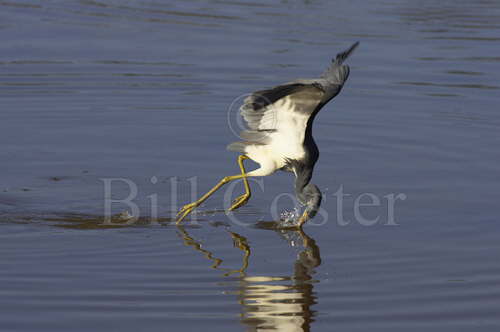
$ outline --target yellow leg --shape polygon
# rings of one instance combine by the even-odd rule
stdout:
[[[195,202],[188,204],[181,208],[177,215],[176,224],[179,224],[188,214],[192,212],[192,210],[202,204],[209,197],[216,191],[225,184],[229,182],[238,179],[243,178],[247,175],[241,174],[243,175],[237,175],[224,177],[221,181],[208,192]]]
[[[310,219],[309,215],[308,215],[307,211],[304,211],[303,215],[299,218],[297,226],[300,229],[302,229],[303,224]]]
[[[250,158],[244,155],[240,155],[237,161],[241,171],[241,175],[243,176],[243,181],[245,189],[245,193],[234,200],[233,201],[231,206],[228,211],[232,211],[242,206],[247,203],[251,196],[250,186],[249,185],[248,180],[246,176],[246,171],[243,164],[243,160],[248,159]]]

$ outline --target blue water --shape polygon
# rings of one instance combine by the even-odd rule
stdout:
[[[500,255],[498,216],[500,144],[499,81],[500,2],[494,1],[389,1],[378,3],[359,1],[280,1],[258,2],[230,1],[9,1],[0,1],[0,331],[189,331],[193,330],[376,331],[493,331],[500,326]],[[171,221],[175,210],[210,188],[224,176],[239,173],[235,155],[224,147],[236,139],[228,124],[237,121],[232,102],[247,93],[299,78],[318,76],[335,54],[358,40],[362,43],[349,60],[351,75],[343,91],[316,118],[313,132],[321,153],[313,179],[324,194],[323,211],[305,227],[304,233],[272,231],[266,224],[280,214],[293,211],[293,175],[283,173],[252,182],[253,196],[248,204],[229,217],[222,212],[228,200],[240,194],[241,183],[215,195],[202,206],[195,222],[178,229]],[[133,182],[138,191],[133,200],[140,212],[139,222],[103,226],[105,179],[115,179],[111,194],[116,201],[128,197]],[[113,214],[132,209],[123,203],[112,203]],[[389,208],[390,194],[395,199],[392,220]]]

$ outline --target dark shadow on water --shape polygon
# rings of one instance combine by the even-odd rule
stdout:
[[[139,227],[150,226],[155,224],[160,225],[167,225],[172,222],[172,218],[168,218],[164,217],[153,220],[149,217],[140,217],[136,219],[131,219],[130,216],[125,213],[124,213],[114,215],[109,219],[103,216],[94,216],[82,214],[67,214],[44,218],[44,221],[49,222],[54,222],[53,226],[70,229],[78,229],[82,230],[119,228],[130,227]]]
[[[0,215],[0,222],[4,223],[21,224],[42,224],[60,228],[80,230],[87,230],[110,229],[130,227],[149,227],[157,225],[168,226],[175,223],[175,219],[168,217],[161,217],[154,219],[148,216],[145,216],[134,219],[126,212],[115,214],[108,218],[102,215],[96,215],[80,213],[40,213],[8,214]],[[187,227],[200,227],[196,225],[190,225]]]

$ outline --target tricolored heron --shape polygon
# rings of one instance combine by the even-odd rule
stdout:
[[[195,202],[188,204],[181,208],[177,215],[177,225],[191,212],[216,191],[225,184],[236,179],[243,179],[245,193],[234,200],[229,210],[234,210],[247,203],[251,195],[250,189],[247,178],[265,176],[272,174],[278,170],[292,172],[295,176],[295,191],[298,201],[306,207],[296,226],[300,228],[308,220],[315,216],[321,203],[322,196],[318,187],[310,182],[315,164],[319,156],[319,151],[312,135],[312,127],[313,121],[319,110],[340,92],[349,75],[349,67],[343,63],[360,43],[356,42],[347,50],[338,54],[324,73],[318,79],[301,79],[286,83],[267,90],[256,91],[246,98],[240,109],[241,114],[249,129],[240,132],[241,141],[229,144],[227,149],[241,153],[237,160],[242,174],[224,177],[217,185]],[[250,159],[259,164],[259,168],[247,173],[242,162],[246,159]]]

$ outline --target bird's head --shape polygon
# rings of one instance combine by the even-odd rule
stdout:
[[[298,201],[307,207],[304,212],[309,218],[309,219],[314,217],[317,213],[320,207],[322,199],[322,195],[319,189],[316,185],[310,183],[304,186],[300,193],[298,191],[297,195]]]

